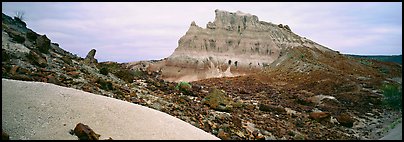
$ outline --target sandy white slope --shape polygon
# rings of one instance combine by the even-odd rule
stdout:
[[[48,139],[52,140],[59,139],[77,139],[77,137],[69,134],[70,129],[74,129],[75,125],[80,122],[90,126],[95,132],[101,135],[100,139],[106,139],[110,137],[115,139],[218,139],[218,138],[181,120],[162,112],[131,103],[70,88],[63,87],[48,83],[20,81],[6,79],[2,79],[2,129],[9,134],[11,139]]]

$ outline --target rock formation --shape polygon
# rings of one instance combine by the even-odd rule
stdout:
[[[95,55],[96,51],[95,49],[91,49],[88,53],[84,60],[84,63],[88,65],[96,65],[94,64],[98,63],[97,59],[95,59]]]
[[[172,81],[192,81],[207,78],[229,76],[234,76],[252,73],[268,66],[282,55],[285,49],[297,47],[317,48],[322,51],[333,51],[325,47],[303,37],[298,36],[292,32],[289,26],[280,24],[278,25],[271,23],[260,21],[257,16],[238,11],[234,13],[220,10],[215,10],[216,16],[214,22],[208,22],[205,28],[201,28],[193,21],[185,35],[180,38],[178,45],[173,54],[167,58],[163,65],[156,65],[151,67],[152,70],[162,69],[164,79]]]

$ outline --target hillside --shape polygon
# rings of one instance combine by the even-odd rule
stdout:
[[[2,78],[28,81],[45,82],[76,89],[141,105],[169,114],[222,139],[243,140],[251,139],[270,140],[286,139],[297,140],[378,139],[384,135],[390,123],[401,117],[402,75],[402,64],[363,59],[344,55],[294,34],[288,26],[282,26],[260,21],[256,16],[240,12],[215,11],[216,17],[214,22],[208,24],[206,29],[198,28],[194,22],[186,35],[179,40],[179,46],[171,56],[162,60],[144,61],[128,63],[104,62],[100,63],[94,58],[97,50],[91,50],[84,59],[62,49],[62,45],[53,42],[44,35],[40,35],[27,28],[25,23],[17,18],[12,18],[4,14],[2,16]],[[242,38],[239,46],[224,48],[226,40],[234,40],[234,38]],[[203,55],[212,55],[212,58],[199,65],[203,59],[199,60],[198,56],[194,56],[193,51],[199,52]],[[216,44],[203,44],[204,39],[208,40],[209,34],[218,35],[213,37]],[[172,83],[172,81],[188,80],[193,82]],[[235,55],[225,55],[229,52],[236,55],[241,59],[236,59]],[[198,61],[197,65],[187,61]],[[262,35],[254,35],[261,30]],[[258,50],[250,48],[256,45]],[[245,48],[247,56],[242,53]]]
[[[402,64],[402,55],[390,55],[392,56],[384,55],[347,55],[350,56],[359,58],[372,59],[384,62],[395,62],[401,64]]]

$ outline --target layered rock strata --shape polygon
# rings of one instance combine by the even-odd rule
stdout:
[[[284,54],[284,50],[288,48],[301,47],[316,48],[322,51],[331,51],[331,50],[308,39],[299,36],[292,32],[288,25],[276,24],[260,21],[257,16],[238,11],[234,13],[220,10],[215,10],[216,16],[214,22],[208,22],[205,28],[200,27],[193,21],[188,30],[184,36],[180,38],[178,45],[173,54],[167,58],[164,62],[150,66],[150,70],[161,70],[165,80],[174,81],[191,81],[208,78],[217,77],[228,77],[242,75],[252,73],[260,70],[266,67]]]

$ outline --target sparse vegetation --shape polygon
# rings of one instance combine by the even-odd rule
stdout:
[[[402,107],[402,90],[399,88],[400,86],[392,84],[384,84],[382,87],[384,98],[384,104],[388,107],[395,109],[401,109]]]
[[[96,83],[98,83],[100,85],[101,89],[108,91],[109,90],[113,90],[113,87],[111,82],[109,81],[107,81],[103,79],[97,79]]]
[[[104,75],[108,75],[108,69],[105,67],[104,67],[100,69],[100,73]]]
[[[365,59],[358,61],[362,64],[369,66],[373,65],[373,63]]]
[[[125,82],[132,83],[134,78],[142,75],[143,73],[139,71],[132,71],[123,67],[121,64],[113,62],[114,63],[101,63],[96,66],[100,69],[100,73],[104,75],[108,75],[106,74],[111,73],[113,74],[119,78],[125,81]]]
[[[26,38],[27,37],[29,41],[36,41],[37,37],[39,36],[41,36],[32,31],[28,31],[26,34]]]
[[[21,36],[17,34],[11,34],[12,39],[18,43],[22,43],[25,42],[25,37]]]
[[[25,12],[23,11],[16,11],[15,14],[14,18],[17,18],[22,21],[23,19],[24,21],[25,16],[24,18]]]
[[[180,91],[185,95],[191,95],[193,94],[191,88],[192,90],[192,85],[190,83],[186,82],[179,82],[175,88],[175,90],[179,90]]]

